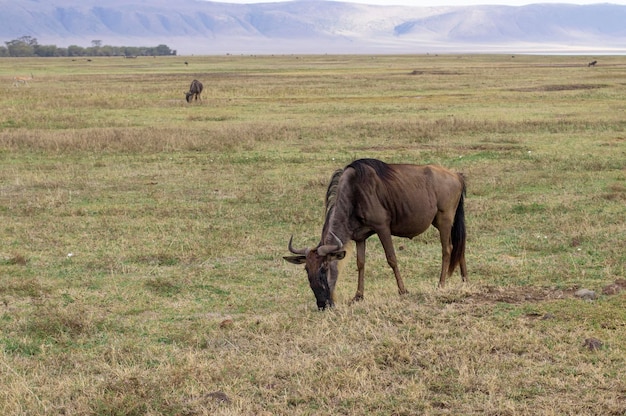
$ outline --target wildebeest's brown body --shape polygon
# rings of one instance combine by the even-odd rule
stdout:
[[[331,180],[328,190],[333,189],[333,199],[328,209],[320,243],[315,249],[295,250],[290,246],[290,251],[301,255],[285,258],[294,263],[306,263],[310,283],[320,306],[324,298],[323,292],[328,292],[328,302],[332,305],[334,288],[337,277],[332,263],[342,256],[342,244],[353,239],[356,243],[358,276],[358,284],[355,300],[362,299],[364,290],[365,243],[369,236],[377,233],[383,246],[387,260],[394,273],[400,294],[407,292],[398,269],[391,235],[412,238],[422,233],[432,224],[439,230],[442,247],[442,266],[439,285],[444,286],[446,276],[460,263],[462,279],[466,280],[467,273],[464,256],[465,242],[465,231],[463,205],[465,186],[463,177],[442,167],[433,165],[388,164],[372,159],[362,159],[354,162],[341,171],[337,171]],[[320,276],[320,270],[324,271],[324,276]]]
[[[203,84],[199,81],[194,79],[190,85],[189,91],[185,94],[186,98],[186,100],[189,104],[193,99],[195,97],[196,102],[198,99],[202,100],[201,95],[201,94],[203,90]]]

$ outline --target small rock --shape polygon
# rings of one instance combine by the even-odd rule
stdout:
[[[597,298],[597,294],[593,291],[588,289],[581,289],[575,292],[575,296],[585,300],[594,300]]]
[[[233,326],[233,320],[231,319],[224,319],[220,324],[220,328],[229,328]]]
[[[230,403],[231,401],[230,399],[224,392],[220,391],[214,391],[216,392],[209,393],[205,396],[212,399],[217,402],[226,403]]]
[[[620,292],[622,289],[619,285],[615,284],[611,284],[603,288],[602,293],[606,295],[614,295]]]
[[[602,293],[606,295],[614,295],[622,291],[622,290],[626,290],[626,279],[617,279],[614,283],[607,286],[603,288]]]
[[[585,339],[584,344],[583,346],[587,348],[591,351],[599,350],[603,345],[603,343],[599,340],[595,338],[589,338]]]

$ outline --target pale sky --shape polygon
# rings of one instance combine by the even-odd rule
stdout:
[[[351,0],[336,0],[339,1],[367,4],[386,5],[405,5],[423,7],[454,6],[463,6],[491,4],[517,6],[540,3],[587,4],[595,4],[606,3],[626,5],[626,0],[533,0],[441,0]],[[227,3],[264,3],[281,2],[286,0],[218,0]]]

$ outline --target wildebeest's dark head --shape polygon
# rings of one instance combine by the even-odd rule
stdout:
[[[294,256],[285,256],[284,259],[293,264],[305,264],[305,269],[307,273],[310,286],[315,296],[318,308],[322,310],[328,307],[334,306],[334,290],[338,275],[337,262],[345,257],[346,252],[343,248],[342,242],[333,234],[337,244],[333,244],[321,245],[313,249],[308,248],[302,249],[294,249],[292,245],[293,236],[289,242],[289,251],[297,255]]]

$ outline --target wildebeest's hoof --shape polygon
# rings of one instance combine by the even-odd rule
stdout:
[[[356,302],[362,301],[364,298],[364,296],[360,294],[356,294],[353,298],[351,302],[351,304],[355,303]]]

